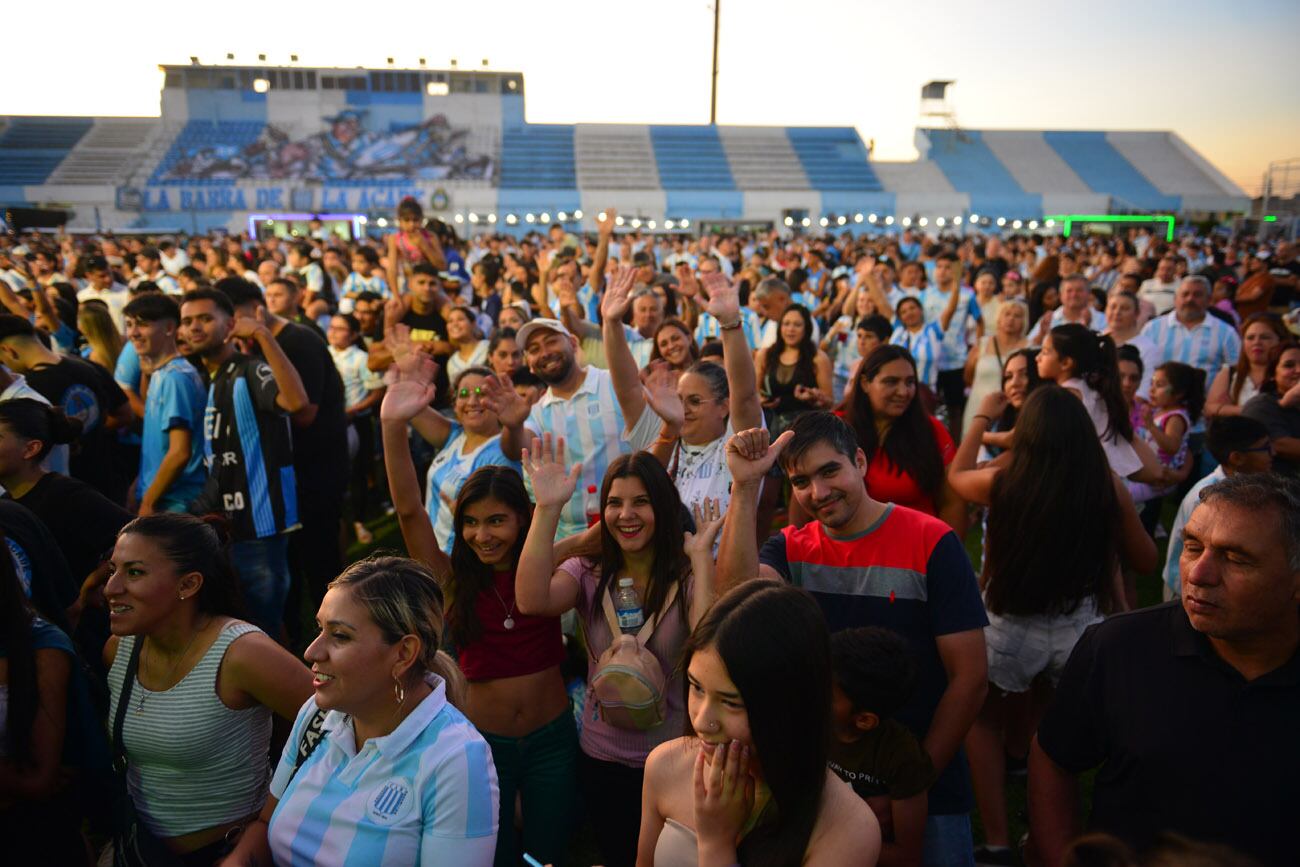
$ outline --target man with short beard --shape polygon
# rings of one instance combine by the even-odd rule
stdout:
[[[520,460],[521,450],[541,435],[563,437],[566,447],[565,464],[581,463],[581,476],[572,498],[563,510],[556,538],[566,538],[587,529],[585,501],[589,487],[599,489],[607,468],[616,456],[632,452],[629,436],[639,419],[625,419],[609,371],[577,363],[578,340],[560,321],[543,318],[528,322],[518,332],[516,342],[523,347],[527,367],[548,386],[545,392],[532,408],[516,394],[508,377],[490,378],[485,385],[488,407],[497,414],[502,425],[501,449],[510,460]]]

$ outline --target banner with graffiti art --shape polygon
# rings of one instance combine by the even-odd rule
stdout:
[[[167,165],[156,176],[153,182],[172,183],[202,180],[300,180],[368,182],[402,180],[495,180],[496,164],[492,154],[472,152],[469,141],[471,133],[468,127],[453,127],[444,114],[435,115],[417,124],[379,131],[365,129],[363,110],[348,109],[324,120],[327,126],[322,132],[296,140],[275,124],[267,124],[251,142],[197,142],[186,145],[183,132]]]

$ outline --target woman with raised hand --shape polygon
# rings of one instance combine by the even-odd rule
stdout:
[[[183,513],[160,513],[131,521],[118,535],[104,592],[113,634],[103,649],[111,696],[108,721],[115,752],[125,757],[128,790],[142,828],[189,865],[209,865],[230,851],[230,843],[257,815],[266,798],[268,771],[265,760],[269,747],[273,715],[292,721],[311,690],[309,671],[257,627],[238,618],[238,583],[227,556],[228,541],[216,525]]]
[[[685,517],[676,491],[661,464],[644,451],[616,458],[606,472],[600,493],[600,557],[570,559],[555,567],[554,540],[561,510],[573,494],[581,468],[567,463],[563,437],[555,441],[549,433],[524,452],[524,467],[532,482],[537,505],[516,572],[516,599],[520,612],[555,617],[576,606],[590,649],[589,687],[583,714],[578,780],[592,817],[605,864],[622,867],[635,861],[645,760],[653,748],[679,734],[685,721],[682,681],[675,664],[690,632],[713,602],[713,541],[721,525],[721,512],[712,501],[696,513],[697,533],[684,532]],[[641,682],[655,685],[649,702],[635,706],[603,703],[594,688],[606,673],[600,660],[613,653],[637,666]]]
[[[1009,461],[1002,466],[977,467],[977,455],[990,420],[1000,415],[1008,402],[1002,392],[986,395],[948,472],[950,484],[966,500],[988,506],[985,555],[980,579],[990,622],[985,631],[990,688],[982,712],[965,740],[988,847],[1009,847],[1004,780],[1008,719],[1019,719],[1030,732],[1038,725],[1030,715],[1030,686],[1041,676],[1054,686],[1078,637],[1105,612],[1127,609],[1120,566],[1144,572],[1157,567],[1157,552],[1122,481],[1113,472],[1082,403],[1065,389],[1048,383],[1030,394],[1016,423]]]
[[[881,851],[881,831],[871,808],[827,768],[832,685],[829,638],[822,612],[806,591],[770,580],[746,581],[719,599],[689,638],[683,653],[689,735],[659,745],[647,760],[637,864],[641,867],[692,867],[705,864],[786,865],[875,865]]]
[[[436,372],[436,363],[421,353],[406,351],[402,343],[407,337],[400,327],[393,336],[396,362],[388,375],[389,385],[397,378],[412,378],[422,383],[421,392],[427,387],[429,399],[419,408],[402,401],[403,412],[413,413],[402,421],[381,418],[386,453],[390,437],[389,424],[397,424],[404,433],[408,424],[437,451],[429,468],[426,483],[426,513],[443,552],[449,554],[454,540],[452,513],[456,497],[464,481],[476,470],[484,466],[499,465],[519,469],[519,464],[505,456],[500,445],[501,425],[497,416],[483,399],[483,384],[493,373],[488,367],[471,367],[462,371],[450,384],[454,421],[431,408],[429,404],[436,395],[432,381]],[[407,398],[417,396],[408,389]]]
[[[670,391],[659,387],[657,371],[653,370],[643,390],[625,339],[611,332],[607,351],[616,390],[627,397],[633,411],[641,414],[647,405],[653,412],[643,414],[634,429],[633,442],[647,442],[653,427],[659,426],[658,437],[649,448],[665,465],[683,504],[691,509],[709,500],[716,500],[724,512],[730,500],[731,477],[725,461],[725,443],[736,429],[744,430],[762,425],[762,411],[757,391],[754,363],[741,324],[738,288],[724,276],[715,272],[703,276],[703,286],[708,295],[704,309],[719,321],[724,364],[699,360],[687,367]],[[623,281],[616,279],[605,296],[610,313],[617,313],[627,289]],[[631,418],[627,404],[624,417]]]
[[[413,374],[393,381],[381,408],[388,481],[406,546],[412,557],[428,565],[448,596],[448,631],[469,685],[463,711],[489,743],[498,775],[501,816],[512,817],[518,794],[523,814],[523,836],[516,835],[513,820],[500,823],[495,863],[507,867],[517,865],[522,851],[551,864],[561,860],[575,819],[577,730],[559,666],[565,655],[559,617],[532,617],[519,611],[515,596],[516,565],[531,523],[532,507],[518,471],[505,466],[487,466],[476,470],[460,488],[452,513],[453,542],[450,557],[442,551],[422,504],[407,432],[408,421],[428,405],[431,386]],[[556,547],[572,547],[580,537],[572,537]]]
[[[493,862],[498,826],[498,785],[488,745],[458,708],[463,701],[464,680],[452,658],[438,649],[444,637],[443,594],[428,568],[403,557],[375,556],[352,564],[330,584],[316,617],[321,632],[303,654],[312,667],[314,693],[302,706],[278,764],[262,814],[245,831],[225,867],[301,864],[329,867],[357,864],[448,864],[485,867]]]

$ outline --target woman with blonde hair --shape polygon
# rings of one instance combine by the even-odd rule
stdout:
[[[1027,305],[1019,298],[1002,299],[997,309],[994,331],[971,349],[965,367],[965,379],[971,391],[967,401],[961,430],[967,430],[985,394],[1002,390],[1002,375],[1005,364],[1011,353],[1028,345],[1027,335],[1030,322]]]
[[[249,825],[226,865],[311,863],[323,867],[355,862],[403,864],[438,863],[485,867],[493,862],[497,833],[497,778],[488,745],[456,706],[464,696],[464,677],[449,656],[439,649],[445,631],[442,590],[426,566],[408,558],[377,555],[353,564],[331,583],[316,615],[321,632],[303,654],[312,667],[314,695],[303,705],[277,767],[260,817]]]
[[[84,357],[113,374],[124,345],[124,338],[117,328],[106,304],[92,300],[83,302],[79,305],[77,315],[77,328],[86,340],[87,345],[83,352]]]

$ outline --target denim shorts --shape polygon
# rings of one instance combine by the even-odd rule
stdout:
[[[1045,673],[1053,687],[1057,684],[1067,660],[1077,641],[1087,627],[1102,620],[1095,599],[1090,598],[1081,602],[1073,613],[1065,615],[1002,616],[988,612],[989,625],[985,629],[989,682],[1005,692],[1021,693],[1029,690],[1034,679]]]

